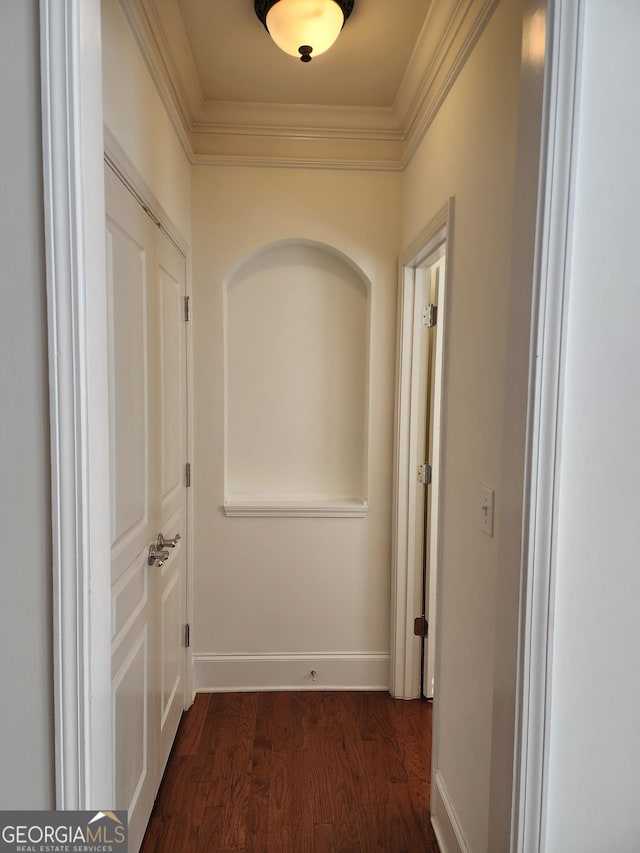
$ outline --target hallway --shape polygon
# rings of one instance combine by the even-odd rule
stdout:
[[[370,853],[437,853],[438,849],[429,820],[432,704],[422,701],[403,702],[377,692],[199,693],[192,708],[183,717],[142,847],[143,852],[247,851],[269,853]]]

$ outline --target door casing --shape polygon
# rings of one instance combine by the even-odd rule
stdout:
[[[112,133],[105,126],[104,131],[104,159],[126,184],[133,195],[160,225],[163,232],[185,258],[186,296],[191,301],[191,256],[189,244],[135,168]],[[186,491],[187,498],[186,559],[187,572],[186,583],[186,623],[192,625],[193,620],[193,604],[191,591],[193,582],[192,567],[193,533],[193,491],[189,487]],[[185,463],[190,461],[193,444],[193,421],[190,402],[193,398],[193,354],[191,328],[192,319],[185,326],[186,342],[186,378],[187,456]],[[184,706],[186,710],[194,701],[192,650],[189,646],[186,650],[187,657],[185,675]],[[191,306],[189,312],[192,317]]]
[[[100,0],[40,0],[44,213],[46,252],[50,389],[54,659],[54,735],[56,751],[56,804],[59,809],[110,807],[113,790],[110,672],[109,564],[108,393],[104,243],[103,141]],[[511,851],[539,851],[544,824],[544,769],[550,715],[546,688],[550,674],[553,633],[549,592],[553,590],[553,550],[549,532],[553,515],[557,426],[561,405],[557,395],[566,330],[556,314],[565,297],[564,270],[568,241],[567,223],[571,214],[571,172],[579,74],[580,19],[585,0],[525,0],[525,26],[541,21],[553,34],[552,51],[542,42],[522,60],[523,73],[531,82],[533,103],[544,88],[541,140],[532,140],[525,162],[540,169],[531,333],[530,437],[527,450],[524,523],[529,532],[521,565],[523,593],[519,634],[515,775]],[[404,645],[395,620],[397,571],[394,565],[394,633],[392,637],[392,690],[403,687]],[[545,370],[536,373],[536,365],[545,363]]]
[[[450,270],[450,250],[455,200],[451,198],[439,211],[418,237],[405,251],[401,259],[398,316],[397,381],[396,405],[392,552],[391,659],[390,691],[394,697],[407,699],[420,697],[420,643],[413,633],[413,619],[419,615],[417,608],[421,593],[421,554],[417,554],[416,541],[421,537],[416,535],[418,490],[425,488],[417,482],[417,466],[426,460],[417,458],[419,439],[425,428],[424,419],[420,422],[418,401],[425,391],[419,385],[420,379],[415,368],[421,346],[419,336],[424,331],[417,320],[422,304],[416,304],[416,273],[439,248],[446,246],[445,265]],[[440,311],[439,328],[440,346],[444,346],[446,338],[447,297],[445,288],[444,298],[440,297]],[[436,600],[435,667],[437,673],[438,636],[437,621],[438,604]],[[431,495],[436,517],[441,520],[438,503],[438,494]],[[441,459],[433,459],[432,465],[442,471]],[[440,412],[433,415],[440,420]]]
[[[123,165],[122,151],[103,129],[100,0],[40,0],[40,50],[42,105],[44,224],[46,257],[51,455],[52,581],[54,644],[54,722],[56,809],[114,809],[113,732],[111,714],[111,667],[109,423],[107,304],[104,227],[105,209],[103,167],[105,149]],[[142,188],[187,255],[187,293],[190,297],[191,266],[188,245],[146,187]],[[187,616],[191,622],[191,530],[187,552]],[[188,409],[192,398],[191,339],[187,333],[187,383]],[[185,706],[192,702],[191,659],[187,664]],[[190,520],[193,516],[189,491],[187,511]],[[190,416],[188,446],[193,447]]]
[[[44,221],[46,260],[51,444],[52,577],[54,648],[54,717],[56,809],[112,808],[113,786],[111,705],[109,524],[109,432],[103,160],[100,0],[40,0],[40,43],[43,155]]]
[[[149,204],[108,157],[105,166],[107,258],[110,319],[112,465],[112,601],[114,625],[112,652],[112,708],[115,737],[116,807],[129,810],[129,843],[136,849],[142,839],[181,715],[187,702],[186,677],[188,651],[184,646],[186,614],[186,548],[188,544],[185,475],[187,453],[186,368],[186,267],[184,251],[179,250]],[[148,549],[161,531],[168,537],[181,534],[160,566],[148,564]]]

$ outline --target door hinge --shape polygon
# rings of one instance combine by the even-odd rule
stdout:
[[[430,485],[432,482],[432,467],[430,463],[425,463],[420,465],[418,469],[418,482],[419,482],[425,485]]]
[[[191,464],[186,462],[185,467],[185,486],[190,488],[191,484]]]
[[[185,295],[184,300],[184,316],[185,322],[189,322],[190,318],[190,297]]]
[[[190,646],[190,626],[187,622],[187,624],[185,624],[184,635],[184,640],[185,648],[189,648]]]
[[[423,309],[422,314],[422,318],[423,326],[431,328],[435,326],[437,322],[437,307],[435,304],[431,304],[424,308]]]
[[[428,619],[424,616],[419,616],[414,619],[414,635],[423,638],[428,638]]]

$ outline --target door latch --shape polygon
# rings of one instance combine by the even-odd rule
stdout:
[[[178,533],[175,534],[174,538],[170,539],[165,539],[162,533],[159,533],[156,542],[156,547],[158,551],[168,547],[174,549],[181,538],[180,534]]]
[[[166,561],[170,556],[169,551],[160,549],[153,544],[149,546],[148,557],[148,566],[154,565],[159,568],[163,566]]]

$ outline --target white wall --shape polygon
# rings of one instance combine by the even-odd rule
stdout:
[[[362,498],[366,495],[366,439],[368,428],[369,285],[347,261],[317,244],[279,243],[255,254],[227,280],[225,292],[225,319],[226,445],[225,490],[227,499],[235,493],[245,499],[262,495],[292,500]]]
[[[348,686],[388,684],[391,501],[396,297],[400,207],[400,176],[357,172],[195,166],[193,170],[193,212],[194,392],[195,436],[193,481],[195,513],[194,570],[195,574],[193,643],[196,657],[196,686],[212,689],[227,686],[312,686],[306,675],[312,667],[318,671],[316,686],[341,682]],[[226,518],[223,512],[224,464],[224,401],[223,286],[236,267],[255,251],[271,243],[290,239],[318,241],[347,256],[371,282],[371,333],[370,362],[368,516],[364,518]],[[310,312],[306,322],[316,323],[320,320]]]
[[[408,245],[450,196],[455,196],[452,263],[447,270],[447,321],[445,353],[441,554],[440,666],[436,673],[435,703],[438,725],[436,820],[450,838],[444,804],[448,797],[449,820],[458,822],[460,840],[473,853],[508,849],[508,818],[489,836],[491,785],[510,803],[512,766],[506,763],[506,772],[492,778],[493,726],[496,628],[507,615],[513,626],[512,646],[517,640],[511,615],[517,613],[522,464],[505,468],[506,421],[513,425],[509,435],[525,432],[529,314],[513,318],[510,263],[518,120],[522,3],[505,1],[499,5],[405,174],[402,243]],[[480,489],[484,483],[496,489],[494,538],[480,532]],[[506,738],[513,739],[513,695],[505,712]],[[505,572],[517,580],[505,589],[499,581]],[[515,359],[520,370],[510,371],[510,359]],[[520,327],[509,329],[515,318]],[[511,679],[515,684],[515,659]]]
[[[638,768],[640,764],[640,618],[640,562],[638,546],[638,484],[640,480],[640,336],[640,278],[638,274],[640,170],[638,155],[640,108],[637,87],[640,71],[637,36],[640,31],[640,8],[635,0],[618,0],[606,4],[586,0],[583,55],[569,292],[557,527],[557,581],[555,598],[546,846],[548,853],[595,853],[604,849],[630,853],[640,848],[640,812],[638,808]]]
[[[46,809],[54,806],[51,555],[46,297],[44,255],[39,67],[39,21],[37,0],[7,0],[0,5],[0,114],[3,118],[2,155],[0,166],[0,323],[0,532],[2,577],[0,631],[0,801],[2,809]]]
[[[521,548],[523,524],[523,463],[525,456],[527,401],[525,393],[529,375],[529,330],[532,324],[532,285],[534,281],[543,106],[547,0],[526,0],[523,4],[522,50],[516,166],[513,213],[509,303],[504,374],[505,402],[502,413],[501,468],[502,472],[499,488],[502,521],[496,579],[497,616],[495,625],[488,851],[509,850],[509,830],[512,818],[512,793],[515,738],[515,712],[517,700],[517,676],[521,575],[518,555]]]
[[[102,0],[103,100],[104,122],[126,154],[135,168],[159,201],[185,241],[189,243],[191,215],[190,186],[190,165],[161,100],[124,15],[118,0]]]

